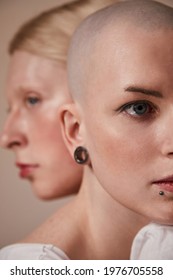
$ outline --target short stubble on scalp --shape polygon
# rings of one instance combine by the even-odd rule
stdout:
[[[90,83],[90,78],[92,78],[92,74],[96,73],[97,67],[94,58],[96,55],[98,50],[104,46],[104,51],[106,45],[105,57],[109,52],[109,43],[107,46],[106,34],[111,32],[113,38],[116,40],[116,35],[123,26],[127,26],[128,24],[141,29],[147,32],[155,32],[161,30],[166,31],[173,30],[173,8],[154,1],[144,0],[132,0],[130,1],[117,3],[101,10],[88,17],[82,23],[76,31],[72,39],[68,56],[68,67],[69,85],[72,96],[78,102],[82,101],[87,93],[87,84]]]

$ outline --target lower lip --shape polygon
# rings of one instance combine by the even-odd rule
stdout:
[[[20,173],[19,174],[21,178],[26,178],[32,175],[36,167],[28,166],[26,167],[24,167],[20,168]]]
[[[158,185],[161,190],[166,191],[173,193],[173,182],[163,182],[159,183],[153,183],[157,185]]]

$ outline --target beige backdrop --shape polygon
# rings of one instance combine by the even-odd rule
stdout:
[[[63,200],[51,202],[42,202],[33,196],[30,187],[29,183],[20,179],[17,174],[17,170],[14,164],[14,158],[13,154],[5,150],[0,149],[0,247],[7,244],[14,242],[29,232],[46,217],[56,208],[64,202]],[[8,63],[7,46],[9,41],[14,33],[21,24],[28,19],[37,14],[41,11],[60,4],[63,2],[71,2],[68,0],[28,0],[0,0],[0,32],[1,36],[0,43],[0,132],[6,115],[6,104],[4,96],[5,86],[5,79]]]
[[[61,200],[52,202],[42,202],[33,196],[30,187],[29,183],[26,182],[19,179],[14,164],[14,158],[12,153],[0,149],[0,247],[7,244],[14,242],[29,232],[38,224],[42,221],[56,208],[65,201]],[[8,61],[8,56],[6,51],[9,40],[20,25],[22,23],[29,18],[43,10],[57,5],[63,2],[71,2],[67,0],[4,0],[0,0],[0,79],[0,130],[2,129],[2,125],[6,114],[5,110],[6,106],[4,95],[4,87]],[[161,0],[159,1],[173,5],[173,0]]]

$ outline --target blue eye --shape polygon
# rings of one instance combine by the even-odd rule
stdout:
[[[34,105],[38,103],[40,101],[38,97],[27,97],[26,102],[30,105]]]
[[[127,107],[126,110],[129,114],[136,115],[134,114],[139,115],[144,115],[147,111],[148,113],[149,108],[149,105],[145,103],[135,103],[137,104],[132,104]]]
[[[125,105],[121,108],[121,111],[123,111],[127,113],[129,115],[136,117],[142,117],[146,116],[145,117],[150,115],[154,113],[155,111],[154,105],[152,105],[148,102],[144,101],[138,101],[136,102],[135,102]]]

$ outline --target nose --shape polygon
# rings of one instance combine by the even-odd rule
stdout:
[[[17,112],[12,114],[10,114],[8,118],[7,118],[2,131],[0,135],[0,146],[3,148],[12,149],[26,145],[27,140],[25,134],[22,130],[22,126],[20,122],[20,117]]]
[[[160,138],[162,149],[162,154],[165,156],[173,158],[173,112],[172,114],[168,114],[170,115],[168,116],[165,123],[163,124],[161,124],[159,134],[157,135],[159,140],[159,138]]]

